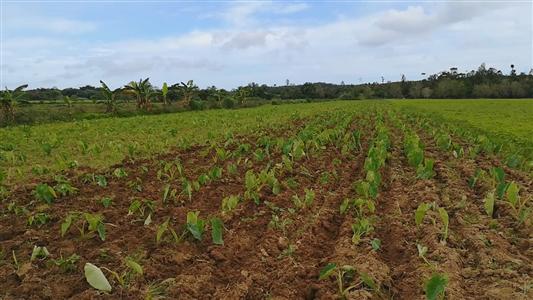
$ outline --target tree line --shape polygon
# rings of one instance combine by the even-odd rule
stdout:
[[[298,85],[292,84],[287,79],[285,85],[269,85],[253,83],[230,90],[220,89],[214,86],[201,89],[191,80],[174,84],[164,83],[161,88],[153,86],[148,78],[131,82],[120,88],[112,90],[102,81],[99,87],[89,86],[62,89],[52,88],[42,88],[25,91],[27,84],[12,90],[6,89],[1,92],[2,115],[5,120],[14,121],[15,115],[15,106],[20,103],[30,103],[63,100],[69,107],[73,101],[91,101],[105,104],[105,113],[116,113],[120,103],[134,101],[140,111],[150,111],[154,102],[170,105],[174,102],[181,107],[193,109],[216,108],[231,108],[245,105],[247,101],[302,99],[377,99],[428,98],[533,98],[533,69],[528,73],[517,73],[514,65],[511,65],[508,73],[492,68],[487,68],[485,64],[481,64],[478,69],[463,73],[454,68],[427,76],[424,80],[410,81],[403,74],[400,80],[386,83],[384,78],[379,82],[360,84],[306,83]]]

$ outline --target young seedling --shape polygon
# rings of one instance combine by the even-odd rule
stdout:
[[[174,243],[179,243],[183,238],[186,232],[186,231],[180,236],[178,236],[174,229],[170,226],[170,218],[167,218],[166,221],[159,225],[157,229],[156,236],[156,244],[159,245],[163,240],[164,239],[167,232],[171,234],[171,236],[173,239]]]
[[[319,276],[319,280],[323,280],[332,277],[334,277],[337,283],[338,290],[338,294],[341,299],[346,299],[350,291],[361,287],[365,286],[379,293],[379,288],[373,279],[367,274],[363,272],[359,272],[352,266],[346,265],[339,267],[334,263],[329,263],[320,271]],[[355,281],[357,275],[359,275],[359,279]]]
[[[46,247],[36,246],[34,246],[31,256],[30,261],[33,261],[37,259],[43,260],[47,258],[50,254]]]
[[[240,200],[238,196],[236,196],[232,195],[232,196],[225,197],[222,201],[222,212],[224,213],[228,213],[234,210],[237,206]]]
[[[144,220],[144,224],[148,226],[151,222],[151,219],[153,214],[155,210],[155,202],[151,200],[141,199],[135,199],[130,205],[128,211],[128,215],[136,215],[140,217],[140,220]]]
[[[52,258],[51,263],[55,265],[61,269],[63,273],[73,272],[76,268],[76,264],[79,260],[80,258],[81,257],[75,254],[72,254],[72,255],[66,258],[64,258],[61,254],[61,257],[57,259],[53,259]]]
[[[51,218],[49,214],[42,212],[40,213],[36,213],[28,216],[27,224],[30,226],[36,225],[39,227],[49,222]]]
[[[519,224],[523,224],[527,220],[533,209],[532,207],[527,208],[526,204],[532,197],[521,197],[519,194],[520,188],[518,184],[513,181],[508,186],[506,193],[506,202],[511,208],[514,216],[516,220],[518,220]]]
[[[57,197],[56,191],[52,187],[47,184],[38,184],[35,189],[33,193],[35,197],[39,200],[48,204],[51,204]]]
[[[361,217],[363,218],[356,218],[355,222],[352,226],[353,235],[352,238],[352,242],[357,245],[360,241],[363,235],[365,235],[373,231],[375,229],[374,228],[370,219],[365,217]]]
[[[426,282],[424,286],[425,295],[427,300],[433,300],[444,299],[445,295],[445,290],[448,283],[448,279],[446,275],[436,273],[431,276]]]
[[[82,238],[92,237],[93,235],[97,235],[103,241],[105,241],[106,235],[105,225],[103,221],[103,215],[98,214],[71,212],[67,216],[61,225],[61,236],[63,237],[68,231],[73,223],[78,230]]]

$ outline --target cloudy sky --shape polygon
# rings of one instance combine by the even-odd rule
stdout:
[[[354,83],[387,80],[396,81],[405,73],[408,79],[419,79],[422,72],[434,73],[456,66],[460,71],[475,69],[483,62],[507,72],[511,63],[526,72],[533,67],[533,9],[531,0],[515,1],[294,1],[120,1],[98,0],[72,1],[59,0],[53,1],[1,0],[1,85],[12,87],[27,82],[31,87],[74,87],[88,84],[97,85],[102,78],[115,88],[141,77],[148,77],[158,86],[164,81],[171,83],[193,79],[202,87],[210,85],[231,88],[253,82],[284,85],[286,78],[295,83],[323,81]]]

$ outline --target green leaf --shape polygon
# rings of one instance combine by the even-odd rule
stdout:
[[[99,236],[102,241],[105,241],[106,237],[106,232],[104,223],[100,222],[99,222],[97,226],[97,231]]]
[[[448,282],[448,278],[444,275],[440,274],[434,274],[426,283],[424,289],[426,295],[426,299],[431,300],[437,300],[440,295],[444,295],[445,289]]]
[[[361,272],[359,274],[361,279],[364,284],[373,290],[377,290],[377,286],[375,282],[367,273]]]
[[[495,200],[494,192],[489,192],[485,198],[484,201],[484,208],[488,216],[491,217],[493,216]]]
[[[338,266],[334,263],[328,263],[324,268],[320,270],[319,275],[319,280],[322,280],[329,277],[335,270],[337,267]]]
[[[212,233],[212,237],[213,243],[217,244],[218,245],[222,245],[224,244],[222,234],[223,236],[223,222],[218,218],[213,218],[211,219]]]
[[[343,214],[345,213],[349,206],[351,202],[351,200],[347,198],[345,199],[344,199],[340,206],[340,213]]]
[[[381,240],[376,238],[374,238],[371,242],[372,249],[375,251],[379,250],[381,246]]]
[[[74,217],[72,215],[68,215],[65,220],[61,225],[61,236],[63,237],[66,233],[70,227],[72,223]]]
[[[167,218],[165,222],[158,226],[156,234],[156,243],[158,246],[163,235],[168,229],[169,221],[171,219]]]
[[[512,182],[511,182],[507,188],[506,192],[506,196],[507,200],[511,203],[514,208],[518,202],[519,198],[519,187],[514,181]]]
[[[84,269],[85,277],[88,283],[94,288],[103,291],[109,292],[113,289],[112,288],[107,279],[101,270],[101,269],[94,265],[90,263],[86,263],[84,267]]]
[[[141,265],[136,262],[132,259],[130,258],[126,258],[125,261],[126,265],[136,273],[139,275],[143,275],[143,269]]]
[[[418,227],[422,223],[425,216],[430,207],[430,205],[426,203],[421,203],[418,207],[415,212],[415,222]]]

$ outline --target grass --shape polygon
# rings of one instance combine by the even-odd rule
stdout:
[[[454,99],[452,100],[396,100],[392,102],[396,105],[422,111],[437,115],[449,121],[459,122],[463,122],[481,131],[501,136],[505,136],[512,135],[515,139],[533,143],[533,99],[503,99],[497,100],[481,99],[477,100],[467,99]]]

